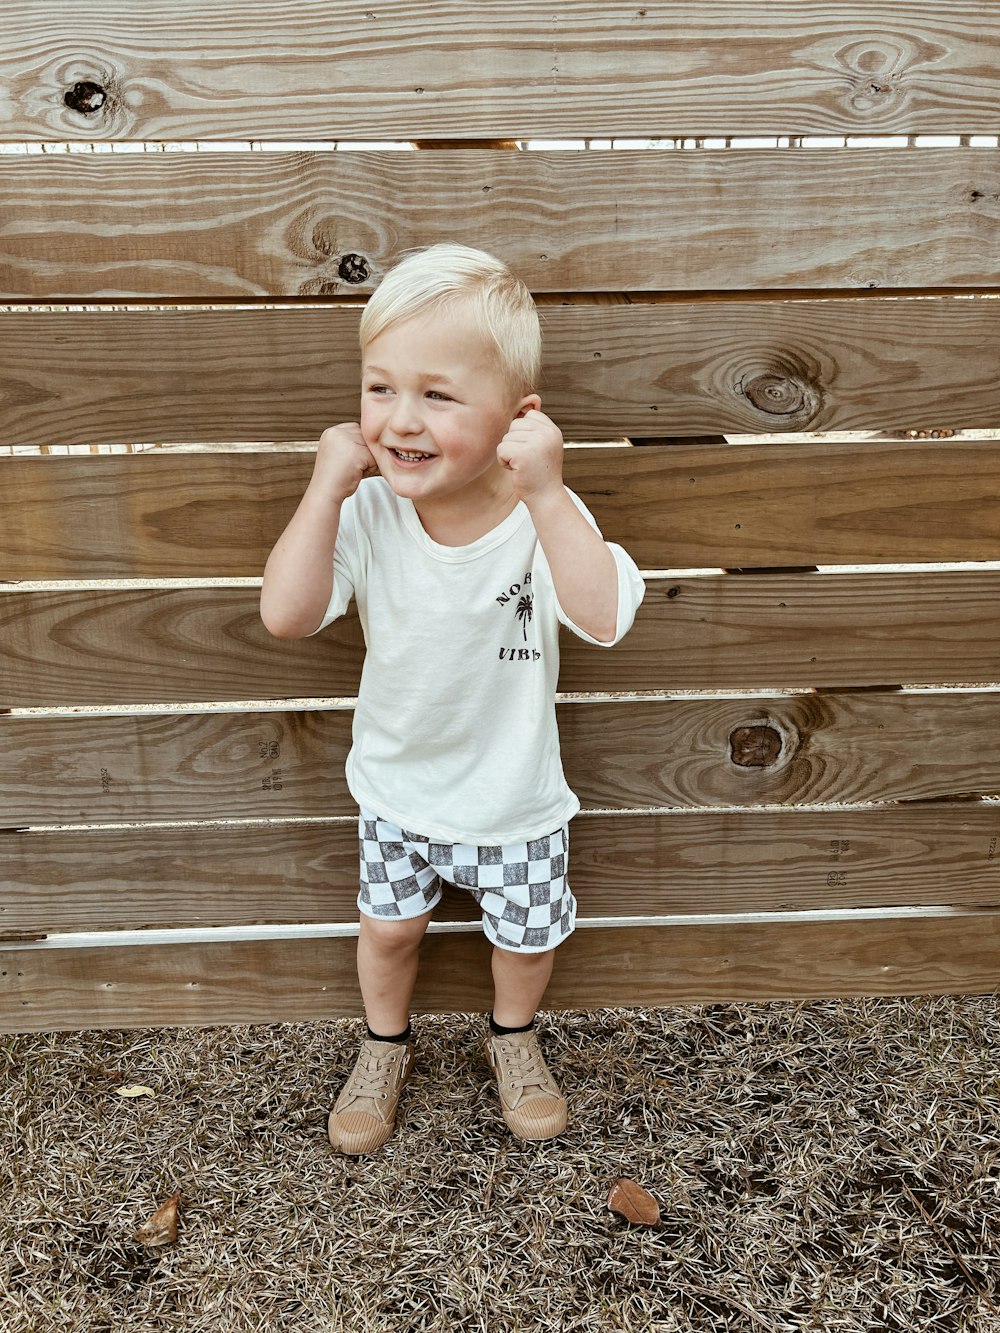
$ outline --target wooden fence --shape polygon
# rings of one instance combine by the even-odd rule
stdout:
[[[951,432],[1000,426],[999,153],[973,144],[1000,124],[1000,12],[978,3],[794,5],[491,2],[215,4],[210,26],[193,0],[9,2],[0,62],[3,142],[166,141],[178,151],[0,154],[0,442],[10,445],[165,443],[146,453],[0,457],[0,1030],[311,1019],[360,1012],[354,967],[356,832],[342,771],[363,647],[356,619],[303,643],[273,641],[259,622],[257,580],[312,468],[309,445],[330,422],[356,416],[360,306],[384,271],[405,248],[450,238],[494,250],[522,272],[541,306],[545,339],[544,405],[570,439],[607,443],[568,451],[567,480],[648,573],[648,593],[631,636],[609,653],[566,641],[559,711],[568,775],[585,808],[573,826],[572,877],[583,925],[562,949],[547,1004],[571,1008],[723,999],[995,990],[1000,970],[1000,616],[1000,447]],[[417,1009],[479,1008],[489,1002],[487,948],[466,902],[452,894],[426,943]],[[696,137],[696,148],[510,150],[516,141]],[[711,137],[791,136],[789,147],[715,147]],[[324,147],[384,138],[420,143],[421,151]],[[267,151],[195,150],[192,141],[251,139]],[[902,135],[902,146],[852,144],[862,135]],[[921,146],[923,134],[956,135],[953,146]],[[841,136],[838,146],[801,147],[815,136]]]

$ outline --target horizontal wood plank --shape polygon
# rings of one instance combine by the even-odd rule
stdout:
[[[0,193],[5,199],[0,299],[323,297],[371,291],[399,255],[420,246],[453,239],[503,255],[534,292],[771,290],[994,286],[1000,259],[995,224],[1000,181],[993,156],[978,149],[869,149],[859,150],[536,152],[485,151],[92,155],[0,156]]]
[[[908,694],[878,691],[840,694],[823,692],[772,698],[673,699],[653,702],[608,700],[563,705],[558,713],[566,777],[586,808],[754,806],[925,800],[1000,792],[1000,762],[994,742],[1000,728],[1000,694],[963,691]]]
[[[727,0],[707,12],[703,6],[515,0],[470,5],[454,0],[423,6],[388,0],[369,11],[333,0],[273,0],[266,4],[215,3],[210,25],[196,0],[146,0],[138,10],[126,0],[82,0],[57,12],[39,0],[17,0],[5,6],[5,38],[0,78],[6,87],[5,134],[13,139],[372,138],[519,138],[524,136],[967,131],[995,125],[999,103],[993,71],[1000,62],[1000,23],[988,7],[966,0],[948,0],[904,15],[893,2],[760,6],[747,0]]]
[[[52,823],[106,823],[154,820],[324,818],[358,813],[344,778],[344,762],[351,743],[352,708],[329,711],[248,711],[115,716],[79,714],[50,717],[0,717],[0,748],[6,756],[0,775],[0,827]]]
[[[544,410],[577,439],[924,427],[995,428],[1000,414],[1000,393],[992,350],[1000,336],[1000,302],[954,296],[881,299],[859,296],[832,300],[587,301],[542,306],[545,349],[542,393]],[[0,444],[315,440],[327,425],[358,416],[358,308],[332,308],[60,312],[0,310],[0,395],[5,405]]]
[[[925,800],[1000,792],[1000,759],[994,739],[1000,731],[1000,693],[955,691],[911,695],[891,692],[707,699],[617,700],[563,703],[557,709],[566,777],[586,808],[711,807]],[[157,820],[326,818],[357,813],[343,775],[354,713],[348,710],[248,711],[145,715],[0,716],[0,827]],[[749,733],[764,731],[773,751],[748,756],[743,747]]]
[[[881,807],[837,810],[581,815],[570,826],[570,879],[582,919],[948,905],[969,907],[1000,905],[1000,808],[982,803],[957,802],[924,807]],[[0,839],[0,935],[22,932],[52,934],[79,931],[349,922],[357,921],[358,848],[356,821],[13,832]],[[479,919],[470,895],[451,889],[436,916],[447,921]]]
[[[1000,913],[972,912],[955,917],[853,922],[773,922],[756,925],[708,925],[652,930],[647,927],[578,930],[560,949],[554,975],[542,1004],[551,1010],[866,995],[992,993],[1000,977]],[[361,1014],[352,938],[243,943],[52,949],[23,946],[0,950],[0,1032],[312,1021]],[[413,1008],[416,1013],[487,1010],[492,1000],[488,944],[480,934],[439,934],[425,939]]]
[[[602,650],[564,633],[560,689],[571,692],[629,691],[994,683],[1000,680],[1000,623],[993,612],[1000,592],[1000,572],[981,571],[833,575],[787,574],[658,579],[649,583],[633,629],[616,648]],[[358,689],[364,637],[355,608],[320,635],[297,641],[273,640],[259,620],[259,598],[252,588],[0,593],[0,707],[36,707],[354,696]]]
[[[589,505],[607,539],[624,544],[642,569],[994,560],[1000,552],[1000,440],[849,443],[613,447],[568,449],[564,465],[565,482]],[[268,554],[305,490],[315,458],[311,452],[150,452],[136,455],[0,457],[0,569],[6,579],[260,576]]]

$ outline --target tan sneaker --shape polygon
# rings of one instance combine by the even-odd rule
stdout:
[[[567,1104],[544,1062],[534,1029],[524,1032],[498,1036],[490,1034],[486,1043],[486,1055],[497,1078],[502,1114],[513,1135],[526,1140],[546,1140],[560,1134],[567,1126]]]
[[[412,1070],[414,1052],[413,1043],[402,1044],[364,1039],[354,1068],[329,1115],[328,1134],[332,1146],[347,1155],[361,1155],[375,1151],[387,1141],[393,1130],[400,1093]]]

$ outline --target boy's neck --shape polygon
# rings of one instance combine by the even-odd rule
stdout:
[[[422,527],[430,539],[440,545],[457,547],[469,545],[489,533],[513,512],[519,502],[512,488],[507,492],[491,497],[489,502],[477,506],[473,509],[444,500],[438,503],[419,501],[413,503]]]

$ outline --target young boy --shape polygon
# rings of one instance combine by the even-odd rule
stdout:
[[[605,543],[585,507],[562,483],[563,436],[539,407],[540,327],[530,292],[499,260],[462,245],[436,245],[411,255],[389,272],[365,308],[360,331],[363,368],[360,423],[344,423],[323,432],[309,488],[265,565],[261,619],[277,638],[316,634],[357,602],[367,648],[347,765],[348,785],[361,810],[358,972],[369,1030],[356,1066],[329,1116],[329,1140],[342,1152],[361,1155],[382,1146],[392,1132],[399,1095],[413,1062],[409,1008],[422,938],[446,880],[473,893],[493,948],[494,1001],[485,1052],[498,1080],[502,1114],[520,1139],[547,1140],[566,1128],[566,1103],[542,1058],[532,1025],[551,973],[555,947],[574,929],[576,904],[566,879],[567,822],[580,808],[562,773],[555,713],[559,621],[590,642],[610,647],[629,630],[645,589],[635,565],[620,547]]]

